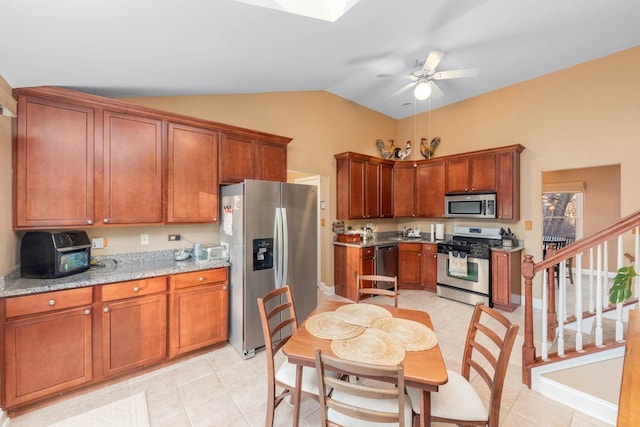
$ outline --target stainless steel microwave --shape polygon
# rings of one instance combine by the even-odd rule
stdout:
[[[457,194],[445,195],[445,217],[450,218],[488,218],[486,219],[496,218],[496,193],[484,193],[482,194]]]

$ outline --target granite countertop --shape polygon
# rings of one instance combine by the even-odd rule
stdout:
[[[173,260],[173,250],[161,251],[91,257],[97,264],[86,271],[81,273],[55,279],[37,279],[21,278],[19,266],[0,278],[0,297],[8,297],[90,286],[161,276],[230,266],[229,262],[224,260],[198,261],[191,259],[180,261]]]
[[[445,240],[431,240],[429,235],[418,237],[404,237],[396,235],[376,235],[371,239],[363,240],[359,242],[348,243],[340,242],[336,240],[332,241],[334,245],[354,247],[359,248],[372,247],[396,243],[420,243],[424,244],[435,243],[443,243]],[[491,251],[510,252],[516,252],[524,249],[524,246],[520,240],[518,245],[509,247],[504,246],[500,247],[492,247]]]

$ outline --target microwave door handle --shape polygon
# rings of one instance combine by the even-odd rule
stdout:
[[[485,216],[486,214],[486,202],[487,204],[486,200],[483,200],[482,203],[482,215]]]

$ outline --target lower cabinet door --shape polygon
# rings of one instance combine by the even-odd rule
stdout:
[[[161,294],[103,304],[102,324],[103,356],[103,373],[104,377],[115,375],[160,361],[166,358],[166,349],[167,323],[166,319],[167,299],[166,294]]]
[[[171,298],[170,343],[169,356],[171,357],[209,345],[228,340],[228,285],[220,283],[175,290]]]
[[[6,407],[10,408],[19,404],[58,393],[91,381],[93,377],[92,368],[92,318],[90,308],[84,307],[43,315],[35,315],[31,317],[7,321],[5,325],[6,401]]]

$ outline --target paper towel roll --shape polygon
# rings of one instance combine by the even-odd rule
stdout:
[[[432,224],[430,226],[430,240],[433,242],[435,239],[435,226],[436,225]]]
[[[440,223],[438,224],[436,224],[435,231],[435,236],[436,240],[444,240],[444,224]]]

